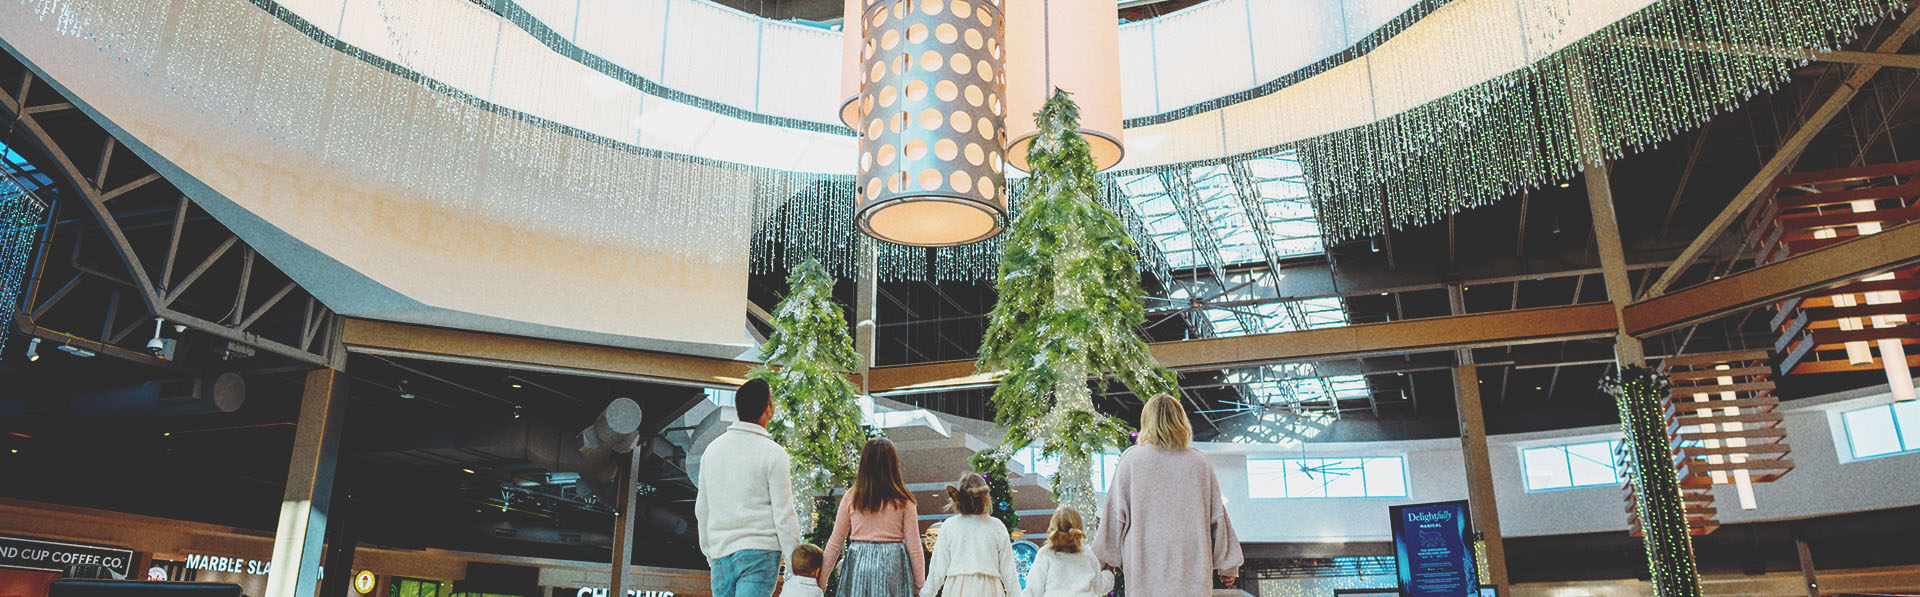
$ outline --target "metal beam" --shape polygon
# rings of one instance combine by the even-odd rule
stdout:
[[[1727,275],[1719,279],[1661,296],[1636,302],[1623,309],[1621,321],[1628,333],[1643,337],[1664,332],[1772,303],[1822,288],[1914,265],[1920,263],[1920,221],[1887,229],[1881,233],[1860,237],[1790,257],[1774,263]]]
[[[1160,363],[1176,370],[1210,370],[1275,363],[1387,355],[1522,344],[1612,337],[1618,327],[1611,303],[1590,303],[1569,306],[1407,320],[1268,334],[1155,343],[1149,347]],[[993,385],[998,375],[976,372],[973,361],[953,361],[877,368],[872,371],[872,391],[903,393],[926,392]]]
[[[62,189],[75,195],[93,215],[130,276],[124,282],[138,290],[140,298],[154,315],[224,340],[251,346],[308,364],[336,368],[344,366],[344,354],[334,350],[331,338],[316,351],[289,345],[171,309],[171,299],[162,296],[113,213],[105,205],[102,190],[53,139],[50,133],[30,114],[24,114],[20,101],[0,94],[0,116],[11,114],[21,136],[54,162],[48,170],[63,181]],[[23,100],[34,76],[32,68],[24,69],[20,89]],[[160,178],[156,174],[115,189],[121,193]],[[103,147],[103,153],[110,154],[116,141],[111,141]],[[322,319],[338,317],[323,313]],[[118,278],[102,275],[111,281]]]
[[[1774,179],[1791,168],[1812,141],[1850,102],[1857,93],[1882,67],[1874,65],[1860,65],[1796,130],[1704,230],[1686,247],[1675,261],[1639,298],[1646,299],[1660,296],[1729,228],[1745,214],[1753,203],[1773,189]],[[1912,11],[1904,18],[1896,29],[1876,47],[1875,53],[1895,53],[1920,27],[1920,11]]]
[[[497,366],[501,368],[556,372],[710,388],[733,388],[744,382],[753,362],[628,349],[353,318],[345,318],[340,339],[349,352],[418,359]]]

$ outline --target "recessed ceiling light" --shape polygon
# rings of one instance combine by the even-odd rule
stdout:
[[[477,474],[473,469],[467,468],[463,468],[462,471],[468,474]]]
[[[1560,182],[1558,186],[1561,188],[1568,188],[1572,185],[1568,181]]]

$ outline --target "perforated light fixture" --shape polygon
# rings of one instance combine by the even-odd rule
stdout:
[[[841,119],[859,135],[856,217],[863,232],[880,240],[912,246],[947,246],[973,243],[997,236],[1006,224],[1004,171],[1006,88],[1004,53],[1005,26],[1000,0],[847,0],[842,88],[848,98]]]
[[[1119,3],[1111,0],[1026,0],[1009,5],[1007,36],[1007,94],[1010,117],[1008,121],[1008,162],[1015,168],[1028,172],[1027,152],[1039,130],[1032,117],[1056,90],[1068,91],[1079,108],[1080,133],[1088,143],[1097,170],[1105,170],[1119,163],[1124,155],[1119,64]]]

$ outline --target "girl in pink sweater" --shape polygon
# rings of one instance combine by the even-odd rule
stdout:
[[[839,597],[914,597],[925,582],[925,556],[919,533],[917,505],[902,481],[897,454],[891,441],[882,438],[870,440],[864,447],[854,486],[839,502],[832,536],[826,546],[819,586],[825,589],[830,571],[845,558],[840,573]]]

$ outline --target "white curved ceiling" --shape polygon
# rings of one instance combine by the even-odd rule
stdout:
[[[851,174],[855,143],[837,127],[840,33],[752,16],[703,0],[501,0],[500,15],[466,0],[283,0],[282,7],[342,41],[500,106],[642,147],[755,166],[814,173]],[[1124,170],[1241,155],[1372,122],[1525,67],[1653,2],[1644,0],[1311,0],[1216,0],[1168,16],[1121,26],[1123,112],[1132,121]]]

